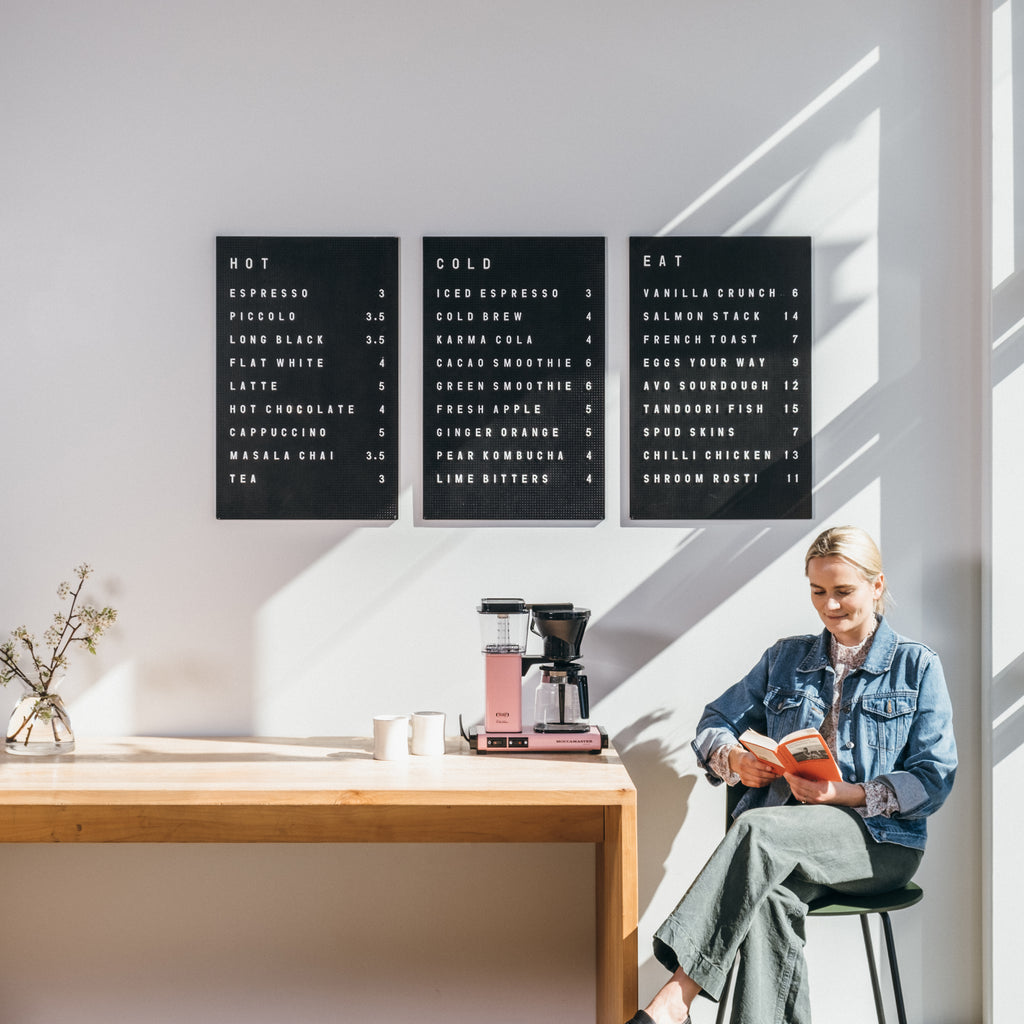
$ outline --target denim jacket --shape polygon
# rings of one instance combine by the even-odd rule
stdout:
[[[881,618],[864,665],[844,678],[835,752],[842,777],[849,782],[883,781],[895,792],[901,809],[891,817],[865,817],[866,825],[874,839],[924,850],[927,833],[926,818],[941,806],[953,786],[957,760],[950,702],[939,657],[925,645],[902,638]],[[783,638],[764,653],[756,667],[704,710],[693,745],[699,763],[714,784],[722,782],[707,763],[712,753],[724,743],[734,744],[738,735],[749,727],[779,740],[792,731],[810,727],[820,728],[833,700],[835,674],[828,657],[830,633]],[[787,781],[780,777],[767,787],[750,789],[740,802],[736,814],[755,806],[784,804],[791,795]]]

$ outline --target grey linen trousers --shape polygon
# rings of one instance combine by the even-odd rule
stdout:
[[[877,893],[899,888],[911,879],[921,860],[923,851],[873,840],[856,811],[832,805],[791,805],[752,809],[739,816],[671,915],[654,934],[654,952],[660,963],[672,972],[681,967],[714,1001],[720,999],[730,966],[739,952],[731,1017],[733,1024],[810,1024],[810,1004],[803,951],[808,903],[829,888],[852,894]]]

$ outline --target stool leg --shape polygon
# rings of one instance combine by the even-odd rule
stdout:
[[[899,971],[891,923],[888,912],[881,912],[880,916],[882,920],[896,1004],[899,1024],[907,1024],[907,1020]]]
[[[859,914],[865,946],[876,1011],[879,1024],[886,1024],[884,1009],[876,965],[868,918],[869,914]]]

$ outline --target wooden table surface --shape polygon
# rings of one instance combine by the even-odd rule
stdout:
[[[0,755],[0,842],[219,842],[582,842],[596,845],[597,1001],[599,1024],[619,1024],[635,1012],[637,996],[637,923],[636,790],[614,748],[598,754],[475,754],[462,739],[449,739],[446,756],[389,762],[374,760],[369,738],[128,738],[78,741],[74,754],[59,756]]]

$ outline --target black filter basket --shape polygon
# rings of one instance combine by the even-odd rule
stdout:
[[[554,661],[570,661],[579,657],[583,635],[590,616],[590,610],[563,605],[554,606],[534,605],[532,609],[531,631],[543,638],[544,656]]]

